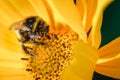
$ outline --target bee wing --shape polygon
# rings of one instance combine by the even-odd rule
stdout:
[[[13,24],[8,28],[11,30],[21,30],[19,29],[25,30],[28,28],[23,25],[24,21],[19,21],[21,22],[17,22]]]

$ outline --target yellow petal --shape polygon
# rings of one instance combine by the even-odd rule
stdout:
[[[51,14],[52,14],[52,11],[49,11],[47,12],[47,7],[51,10],[50,8],[48,7],[49,5],[46,5],[47,7],[45,7],[45,3],[46,1],[43,1],[43,0],[29,0],[30,3],[31,3],[32,6],[36,11],[40,17],[42,17],[45,21],[49,21],[49,14],[51,18],[53,18],[51,17],[52,15]],[[54,20],[51,19],[52,21]],[[48,13],[50,13],[48,14]],[[47,3],[46,3],[47,4]],[[50,12],[51,12],[51,13]]]
[[[25,79],[24,76],[25,75],[21,76],[7,76],[1,77],[0,75],[0,80],[24,80]],[[14,68],[14,70],[15,70],[15,69]]]
[[[102,13],[101,13],[97,19],[97,20],[93,26],[89,35],[88,40],[89,43],[96,48],[98,48],[100,46],[101,40],[101,28],[103,16]]]
[[[86,0],[77,0],[76,2],[76,6],[80,15],[83,25],[84,28],[85,24],[83,23],[85,23],[84,19],[85,21],[84,17],[86,16],[86,6],[87,8]]]
[[[79,41],[76,42],[74,48],[74,54],[76,55],[74,55],[72,63],[67,67],[63,73],[62,77],[63,79],[61,80],[92,80],[92,78],[95,67],[98,56],[98,51],[94,48],[90,46],[90,45],[83,42],[79,40]]]
[[[8,28],[1,24],[0,27],[1,25],[0,29],[1,27],[0,32],[1,32],[0,37],[0,47],[1,51],[3,49],[9,50],[15,52],[17,52],[21,50],[19,47],[21,46],[18,44],[18,41],[15,35],[15,33],[14,33],[8,29]]]
[[[24,70],[22,70],[22,69],[24,65],[22,63],[21,65],[21,61],[20,58],[23,57],[22,53],[19,53],[23,51],[20,50],[20,47],[17,42],[17,40],[12,32],[7,29],[7,27],[5,27],[2,25],[0,25],[1,26],[2,26],[0,30],[1,34],[0,35],[0,80],[23,80],[24,76],[25,78]]]
[[[118,38],[109,43],[101,48],[99,50],[100,53],[99,56],[100,57],[97,63],[96,70],[97,72],[107,76],[110,76],[111,77],[120,79],[120,37],[118,37]]]
[[[73,0],[54,0],[50,1],[50,0],[47,2],[51,2],[52,6],[53,4],[56,11],[57,9],[59,12],[64,18],[67,23],[73,30],[79,34],[79,38],[85,41],[86,39],[86,34],[82,27],[82,24],[81,19],[76,7],[75,6],[73,2]]]
[[[52,33],[56,33],[56,34],[60,32],[60,33],[63,32],[64,34],[64,31],[68,30],[66,29],[70,27],[66,24],[66,22],[64,18],[59,12],[60,11],[56,10],[55,6],[53,5],[52,1],[48,0],[44,0],[43,2],[46,6],[48,14],[49,12],[50,20],[50,31],[48,32]]]
[[[1,59],[1,56],[0,58],[0,80],[24,80],[26,76],[26,73],[24,69],[23,70],[23,65],[21,63],[19,58],[18,57],[19,60],[15,60],[17,59],[13,60],[9,59],[10,58],[6,59]],[[12,56],[9,56],[9,54],[9,52],[7,56],[7,52],[5,55],[8,57],[8,56],[10,57]],[[14,57],[16,57],[15,55]]]
[[[85,26],[85,31],[88,32],[92,25],[92,23],[96,10],[98,4],[98,0],[86,0],[86,6],[87,4],[86,11],[87,9],[86,14],[85,18],[84,16],[85,22],[85,24],[84,22]]]
[[[5,55],[0,56],[0,80],[24,80],[26,76],[26,73],[23,68],[24,65],[20,63],[23,63],[19,60],[21,59],[17,57],[21,55],[18,54],[17,56],[9,53],[8,51],[3,51],[5,52],[1,54],[3,54]],[[17,58],[18,59],[15,58],[16,56]],[[1,50],[0,52],[1,53]],[[8,53],[5,53],[6,52]]]
[[[92,25],[92,23],[93,17],[96,11],[97,5],[97,0],[77,0],[77,1],[76,5],[78,9],[81,16],[82,17],[84,18],[82,18],[83,22],[83,26],[86,32],[88,32]]]
[[[18,52],[15,53],[14,51],[12,52],[9,50],[5,49],[1,49],[0,52],[0,80],[24,80],[26,76],[26,74],[23,67],[24,67],[24,63],[23,65],[20,59],[23,55],[22,55]]]
[[[88,39],[88,40],[92,45],[93,46],[96,48],[98,48],[100,46],[101,38],[101,30],[100,32],[101,28],[102,22],[103,13],[106,7],[112,2],[114,1],[112,0],[98,0],[98,3],[96,12],[93,18],[92,25],[92,27],[89,38]]]
[[[0,21],[1,23],[8,27],[14,22],[15,22],[24,18],[28,16],[36,15],[36,11],[32,8],[32,5],[27,1],[29,0],[23,1],[25,0],[1,0],[0,7],[0,16],[1,14],[0,19],[1,17]]]

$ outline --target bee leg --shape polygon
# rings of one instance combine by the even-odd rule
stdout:
[[[31,42],[36,45],[38,46],[41,45],[45,45],[45,43],[43,42],[38,42],[33,39],[30,39],[30,43]]]
[[[33,44],[38,45],[45,45],[45,43],[43,42],[38,42],[34,41]]]
[[[34,57],[36,57],[38,56],[34,53],[27,50],[30,49],[30,48],[23,45],[22,44],[23,49],[25,52],[25,53]]]

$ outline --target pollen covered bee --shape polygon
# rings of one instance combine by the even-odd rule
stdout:
[[[32,16],[30,17],[29,17],[17,23],[16,23],[13,25],[12,26],[10,29],[13,30],[17,30],[18,35],[18,39],[22,44],[23,50],[24,48],[25,53],[29,54],[33,56],[35,56],[35,55],[31,50],[33,49],[25,45],[28,43],[30,43],[36,45],[44,45],[43,39],[47,37],[49,38],[48,34],[49,30],[49,26],[47,25],[45,21],[43,21],[40,17],[36,16]]]

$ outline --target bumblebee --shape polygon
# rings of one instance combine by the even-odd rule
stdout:
[[[24,45],[29,42],[30,43],[37,45],[44,45],[44,40],[43,42],[44,36],[46,39],[46,37],[50,39],[50,36],[48,35],[49,29],[49,25],[46,25],[48,24],[39,17],[37,16],[32,16],[30,17],[29,17],[21,21],[16,23],[13,25],[12,26],[10,29],[13,30],[17,30],[18,35],[18,39],[22,44],[23,49],[25,52],[26,53],[30,55],[34,56],[36,55],[32,52],[30,51],[33,50],[29,47]]]

